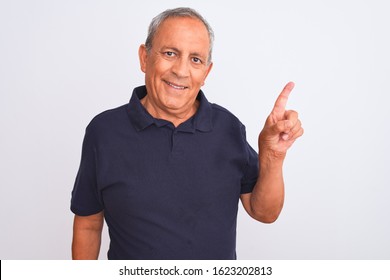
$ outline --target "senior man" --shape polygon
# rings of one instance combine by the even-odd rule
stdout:
[[[73,259],[96,259],[99,255],[104,218],[108,226],[110,238],[108,259],[236,259],[236,226],[239,198],[250,216],[259,221],[266,223],[274,222],[280,214],[284,199],[284,186],[282,168],[287,150],[303,132],[297,113],[285,109],[288,96],[293,88],[293,83],[288,83],[279,96],[259,136],[259,154],[255,152],[246,141],[245,127],[235,116],[222,107],[208,102],[201,88],[212,68],[213,31],[202,16],[190,8],[178,8],[166,11],[155,17],[150,25],[146,43],[139,48],[140,69],[145,73],[145,86],[136,87],[128,104],[99,114],[88,124],[83,144],[81,162],[72,194],[71,209],[75,215],[73,232],[72,255]]]

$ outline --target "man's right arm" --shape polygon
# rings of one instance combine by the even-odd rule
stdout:
[[[96,214],[87,216],[83,216],[75,215],[74,220],[73,230],[72,253],[72,259],[77,260],[82,260],[80,259],[89,260],[98,259],[101,243],[101,236],[103,227],[104,219],[104,213],[103,211]]]

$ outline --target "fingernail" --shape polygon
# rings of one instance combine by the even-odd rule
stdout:
[[[287,133],[283,133],[282,138],[282,139],[286,141],[287,140],[289,139],[289,135]]]

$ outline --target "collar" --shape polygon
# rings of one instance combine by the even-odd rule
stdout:
[[[164,120],[155,118],[149,114],[140,101],[140,100],[147,95],[146,86],[142,86],[134,88],[132,96],[127,106],[127,110],[130,120],[137,130],[137,131],[141,131],[152,125],[156,125],[158,127],[173,125],[168,121]],[[178,131],[189,132],[193,133],[197,130],[204,132],[208,132],[212,130],[212,110],[211,105],[206,98],[203,92],[200,90],[198,94],[197,99],[199,101],[200,105],[195,115],[189,119],[178,126],[177,129]]]

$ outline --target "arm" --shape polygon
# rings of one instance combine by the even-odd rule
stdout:
[[[303,134],[303,130],[296,111],[286,111],[285,108],[287,103],[288,97],[294,86],[294,83],[288,83],[279,96],[271,113],[267,119],[263,129],[259,136],[259,159],[260,173],[257,181],[252,193],[242,194],[241,199],[243,205],[248,214],[255,219],[265,223],[272,223],[277,219],[282,209],[284,201],[284,185],[282,169],[287,150],[291,147],[295,140]]]
[[[267,164],[261,164],[260,174],[252,193],[241,194],[241,200],[245,210],[253,218],[264,223],[272,223],[277,219],[282,209],[284,201],[284,185],[282,171],[282,163],[274,163],[270,162]]]
[[[101,241],[101,236],[103,225],[104,220],[104,216],[103,211],[96,214],[88,216],[81,216],[75,215],[74,220],[73,232],[72,253],[72,259],[76,260],[87,259],[98,259],[100,249]]]

